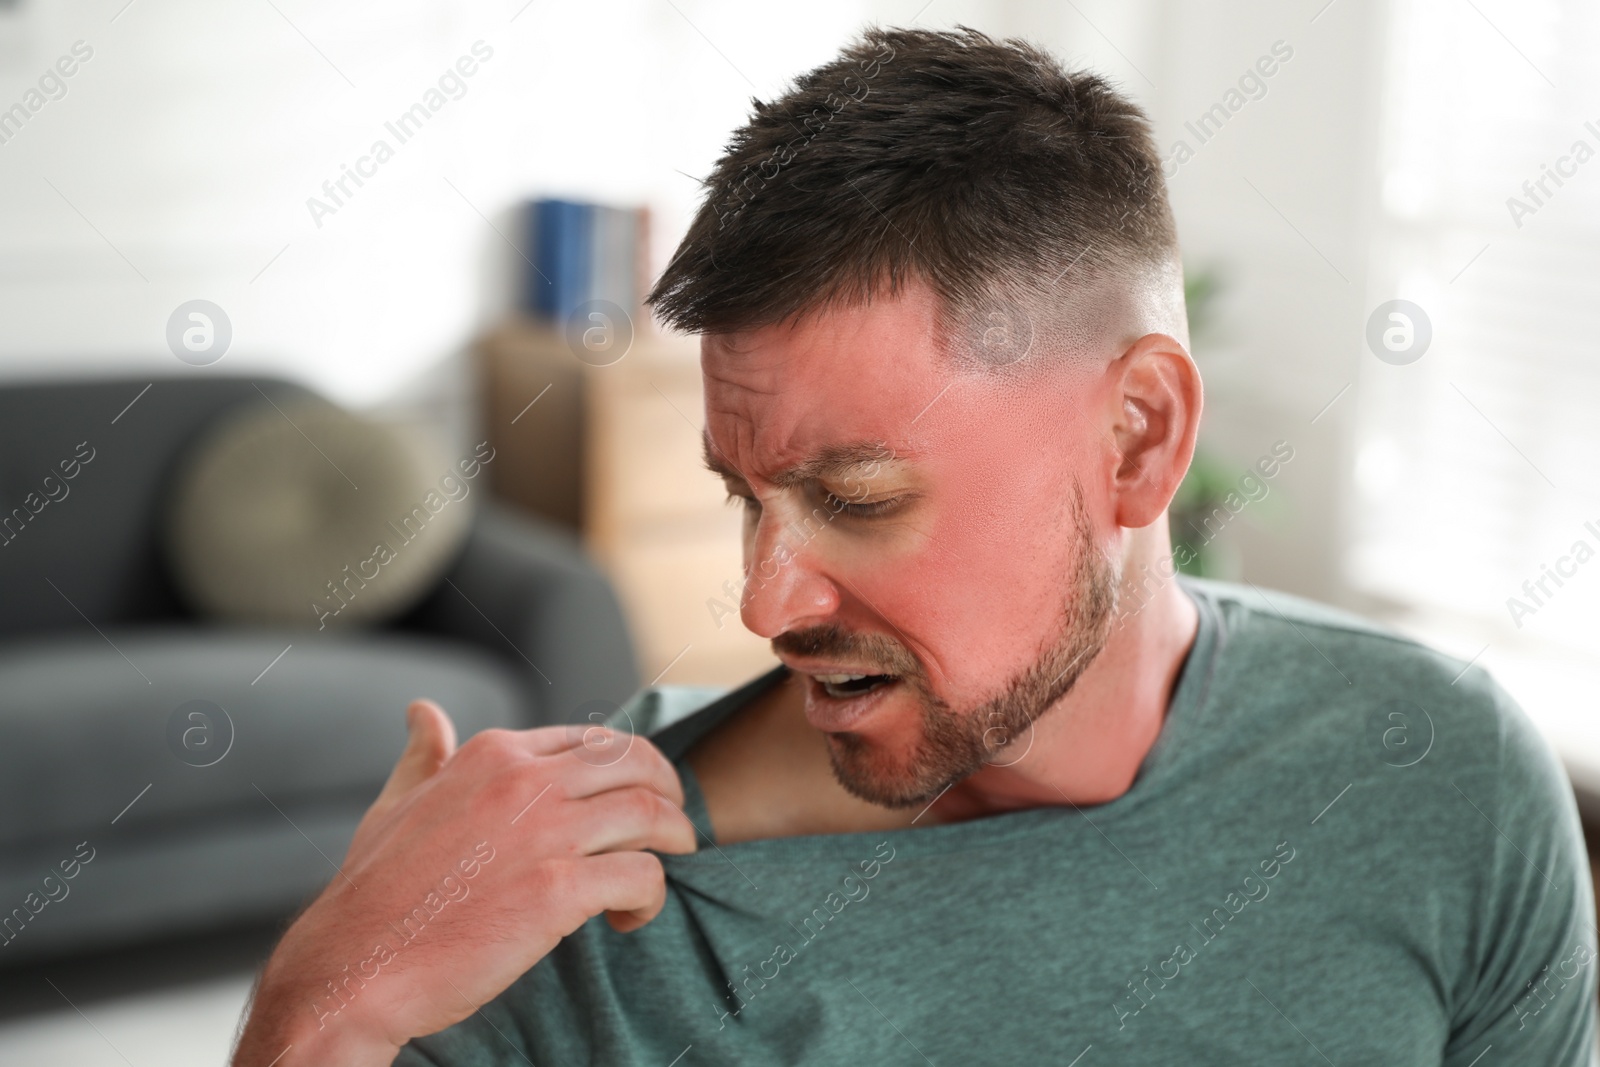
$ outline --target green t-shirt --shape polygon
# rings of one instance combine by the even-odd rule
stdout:
[[[1179,579],[1200,610],[1199,635],[1182,668],[1161,733],[1126,794],[1096,807],[1053,806],[899,831],[764,839],[665,857],[668,901],[656,921],[627,935],[593,919],[466,1022],[407,1045],[396,1065],[942,1064],[1206,1065],[1583,1065],[1595,1063],[1595,905],[1575,803],[1563,771],[1523,713],[1483,672],[1324,605],[1224,583]],[[702,795],[681,756],[695,739],[783,675],[782,668],[725,695],[667,687],[645,691],[625,710],[679,764],[691,820],[710,829]]]

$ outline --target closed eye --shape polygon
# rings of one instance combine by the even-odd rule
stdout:
[[[853,518],[869,518],[889,513],[902,503],[903,497],[894,497],[879,501],[863,502],[851,502],[824,489],[822,496],[825,506],[833,513],[846,515]]]

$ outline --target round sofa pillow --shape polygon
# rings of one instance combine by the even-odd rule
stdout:
[[[436,585],[462,545],[471,524],[470,482],[453,470],[443,453],[411,432],[348,412],[326,402],[301,400],[293,403],[246,405],[222,416],[197,442],[178,470],[167,514],[165,546],[171,570],[184,597],[199,613],[232,621],[322,628],[387,620],[405,611]]]

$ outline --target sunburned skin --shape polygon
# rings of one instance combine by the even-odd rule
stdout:
[[[795,674],[703,740],[689,754],[720,840],[940,822],[1042,804],[1100,804],[1124,792],[1161,727],[1168,696],[1198,623],[1192,602],[1170,582],[1129,624],[1115,629],[1070,690],[1031,728],[989,734],[989,761],[936,797],[946,783],[917,781],[917,762],[927,749],[924,710],[930,698],[962,717],[993,699],[1086,615],[1076,570],[1091,550],[1110,574],[1132,573],[1170,552],[1164,509],[1192,454],[1201,404],[1199,376],[1180,341],[1137,320],[1102,358],[1077,359],[1022,373],[958,367],[939,349],[932,290],[916,284],[867,306],[831,308],[795,322],[702,341],[709,460],[746,507],[744,625],[769,640]],[[861,673],[909,677],[854,697],[837,679]],[[834,471],[807,463],[855,448],[873,459]],[[1081,544],[1073,520],[1074,483],[1080,486],[1089,544]],[[873,792],[898,784],[924,791],[888,802]],[[809,644],[791,638],[820,629],[841,636]],[[1159,301],[1145,301],[1137,319],[1161,318]]]

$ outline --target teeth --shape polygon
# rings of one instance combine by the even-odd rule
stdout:
[[[818,681],[825,684],[836,685],[859,680],[869,676],[865,674],[819,674],[814,676]]]

